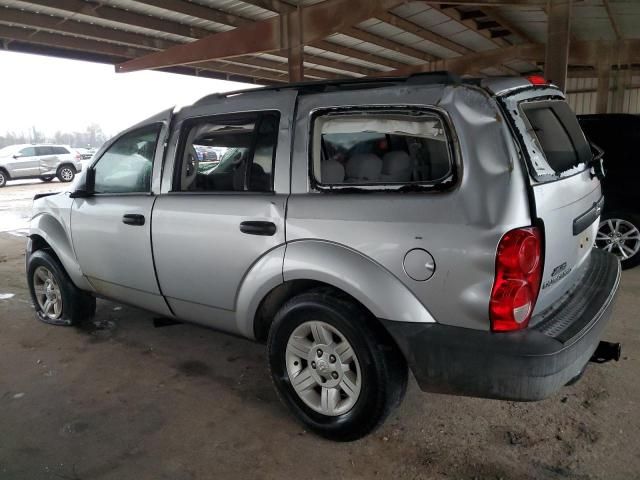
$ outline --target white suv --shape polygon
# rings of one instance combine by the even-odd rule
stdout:
[[[44,181],[51,181],[56,176],[62,182],[71,182],[77,173],[82,170],[81,155],[68,146],[58,145],[39,145],[21,144],[4,147],[0,151],[0,187],[4,187],[8,180],[31,178],[39,178]]]

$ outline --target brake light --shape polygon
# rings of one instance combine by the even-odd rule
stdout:
[[[531,75],[524,77],[533,85],[547,85],[549,82],[541,75]]]
[[[497,248],[495,277],[490,300],[490,318],[492,330],[498,332],[520,330],[527,326],[534,308],[540,288],[542,269],[542,246],[540,230],[536,227],[526,227],[512,230],[506,233],[502,238]]]
[[[78,161],[80,161],[82,158],[81,154],[77,153],[75,155],[75,159]]]

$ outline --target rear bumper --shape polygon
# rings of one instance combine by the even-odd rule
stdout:
[[[587,363],[598,345],[602,333],[610,317],[620,278],[620,266],[617,257],[599,250],[593,250],[587,264],[582,267],[583,274],[576,288],[567,296],[532,320],[533,325],[524,331],[509,333],[495,333],[436,324],[420,324],[390,321],[382,321],[403,352],[422,390],[427,391],[490,398],[524,401],[538,400],[548,397],[582,373]]]

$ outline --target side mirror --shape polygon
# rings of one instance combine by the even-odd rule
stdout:
[[[95,182],[95,170],[90,168],[86,172],[84,180],[84,184],[80,183],[75,191],[71,192],[70,197],[73,198],[87,198],[93,196],[94,192]]]

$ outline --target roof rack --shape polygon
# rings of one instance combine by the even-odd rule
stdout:
[[[459,84],[469,82],[457,75],[446,71],[436,71],[432,72],[423,72],[401,77],[369,77],[301,82],[257,88],[239,90],[208,95],[198,100],[196,104],[205,103],[209,100],[226,98],[250,93],[270,91],[297,90],[302,93],[317,93],[350,88],[357,89],[378,88],[387,86],[404,84],[411,85]]]

